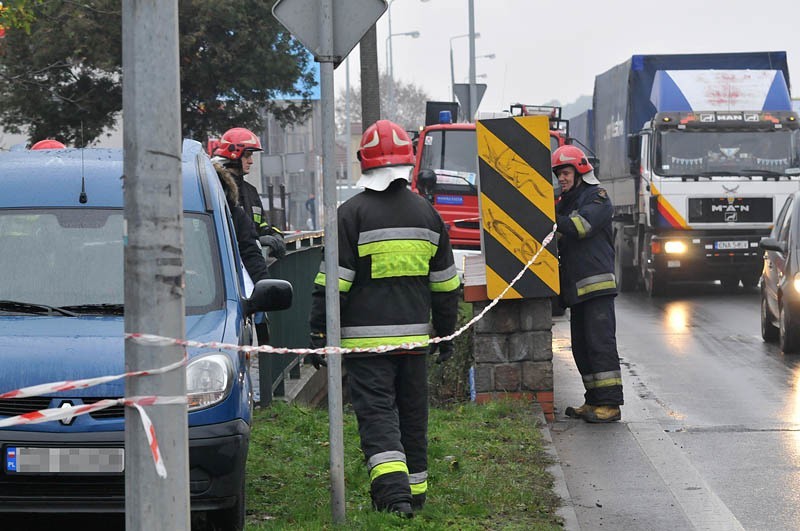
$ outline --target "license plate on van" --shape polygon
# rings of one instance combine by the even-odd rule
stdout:
[[[719,250],[748,249],[748,241],[744,240],[739,240],[737,241],[719,241],[715,242],[715,249]]]
[[[52,448],[7,446],[5,450],[5,473],[36,474],[105,474],[122,473],[124,469],[124,448]]]

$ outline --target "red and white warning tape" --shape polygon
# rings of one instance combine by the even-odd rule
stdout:
[[[169,404],[173,405],[186,404],[186,397],[168,397],[145,396],[114,399],[105,399],[92,404],[88,404],[65,408],[53,408],[36,411],[0,420],[0,428],[18,425],[34,424],[68,418],[91,413],[117,405],[123,405],[135,408],[139,413],[145,431],[157,474],[163,478],[167,478],[167,472],[161,455],[155,430],[151,421],[142,406],[161,405]]]
[[[254,353],[295,354],[299,355],[316,354],[326,355],[333,354],[362,353],[384,353],[399,350],[403,351],[451,340],[459,336],[482,318],[492,308],[497,304],[535,262],[555,235],[557,228],[554,224],[552,231],[542,240],[540,248],[530,259],[499,295],[495,298],[477,315],[455,332],[447,336],[430,338],[426,341],[406,343],[398,345],[383,345],[375,347],[361,348],[344,348],[332,346],[328,346],[316,349],[275,347],[270,345],[249,346],[212,342],[206,343],[147,334],[127,333],[124,337],[138,343],[154,346],[166,346],[177,345],[189,348],[207,348]]]
[[[209,348],[234,351],[305,355],[313,353],[325,355],[361,352],[374,352],[383,353],[398,350],[408,350],[451,340],[461,335],[496,305],[534,263],[555,235],[556,225],[543,240],[539,249],[498,296],[491,301],[482,311],[459,329],[448,336],[432,338],[426,341],[366,348],[344,348],[329,346],[320,349],[274,347],[269,345],[255,346],[246,346],[216,342],[200,342],[139,333],[126,333],[124,338],[138,343],[154,346],[168,346],[177,345],[189,348]],[[33,412],[0,420],[0,428],[58,420],[90,413],[117,405],[136,408],[140,415],[157,472],[160,477],[165,478],[167,474],[159,448],[155,428],[142,406],[186,404],[186,397],[143,396],[101,400],[95,403],[66,408],[53,408]],[[161,374],[185,366],[188,357],[185,352],[181,361],[155,369],[127,372],[123,374],[70,381],[63,381],[36,385],[2,393],[0,399],[21,398],[76,389],[82,389],[129,377]]]
[[[93,404],[88,404],[65,408],[54,408],[36,411],[0,420],[0,428],[18,425],[42,423],[91,413],[117,405],[133,407],[138,411],[147,437],[157,474],[163,478],[168,477],[158,444],[155,430],[151,421],[142,406],[173,404],[183,404],[187,402],[186,397],[171,397],[143,396],[101,400]],[[155,369],[126,372],[122,374],[71,381],[64,381],[35,385],[0,394],[0,399],[21,398],[77,389],[82,389],[129,377],[162,374],[185,366],[188,358],[186,352],[180,361]]]

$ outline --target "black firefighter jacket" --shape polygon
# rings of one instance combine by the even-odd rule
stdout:
[[[259,244],[255,226],[238,202],[239,191],[232,173],[220,165],[214,165],[225,193],[236,235],[238,250],[243,264],[253,283],[269,278],[267,266]]]
[[[345,348],[370,348],[382,345],[396,345],[429,340],[431,317],[434,331],[438,336],[449,335],[454,331],[457,319],[459,280],[447,231],[442,219],[426,199],[408,189],[404,180],[398,180],[383,192],[366,190],[342,204],[338,210],[339,265],[337,280],[340,294],[341,346]],[[323,260],[315,282],[310,320],[311,333],[324,333],[326,329],[325,306],[325,264]]]
[[[558,242],[560,266],[561,299],[566,306],[571,306],[591,298],[603,295],[616,295],[617,289],[614,274],[614,252],[612,230],[613,207],[605,189],[597,185],[590,185],[580,181],[578,186],[563,195],[556,207],[556,218],[558,231],[560,235]]]

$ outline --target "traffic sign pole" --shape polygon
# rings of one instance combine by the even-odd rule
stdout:
[[[326,281],[326,315],[327,345],[340,347],[340,313],[338,283],[338,254],[337,194],[334,153],[334,115],[333,60],[331,56],[333,49],[333,0],[322,0],[320,6],[320,35],[321,53],[319,58],[321,74],[323,173],[323,192],[325,245],[324,250]],[[334,523],[340,524],[345,522],[345,509],[343,433],[342,383],[341,354],[328,355],[328,387],[331,499],[331,509]]]
[[[344,59],[387,8],[386,0],[349,0],[345,1],[323,0],[278,0],[273,7],[273,15],[307,48],[315,55],[315,60],[320,63],[320,73],[323,164],[323,199],[325,239],[326,313],[327,345],[339,346],[341,341],[338,281],[338,240],[336,169],[334,149],[335,132],[333,70]],[[328,385],[331,499],[333,521],[338,524],[345,523],[345,509],[342,392],[341,383],[342,379],[341,354],[328,355]]]

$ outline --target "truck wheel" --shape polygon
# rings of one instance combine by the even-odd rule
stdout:
[[[727,276],[721,278],[720,281],[724,291],[729,292],[736,292],[739,286],[739,281],[738,277]]]
[[[756,273],[745,273],[740,276],[740,280],[743,287],[746,290],[755,288],[758,284],[761,275],[760,271]]]
[[[779,341],[780,347],[784,354],[796,353],[800,348],[800,338],[798,328],[798,323],[792,321],[792,317],[788,309],[782,302],[780,308],[780,330],[780,334]]]
[[[768,306],[766,298],[762,292],[761,301],[761,330],[762,338],[765,342],[774,343],[779,337],[779,328],[775,326],[771,313]]]
[[[614,268],[614,272],[618,288],[620,292],[628,292],[635,291],[637,287],[637,280],[635,267],[623,264],[626,254],[623,249],[624,243],[623,234],[623,230],[618,230],[615,235],[614,242],[615,257]]]
[[[659,275],[654,271],[648,271],[645,276],[645,289],[650,297],[660,297],[666,294],[666,281],[663,277],[663,275]]]

